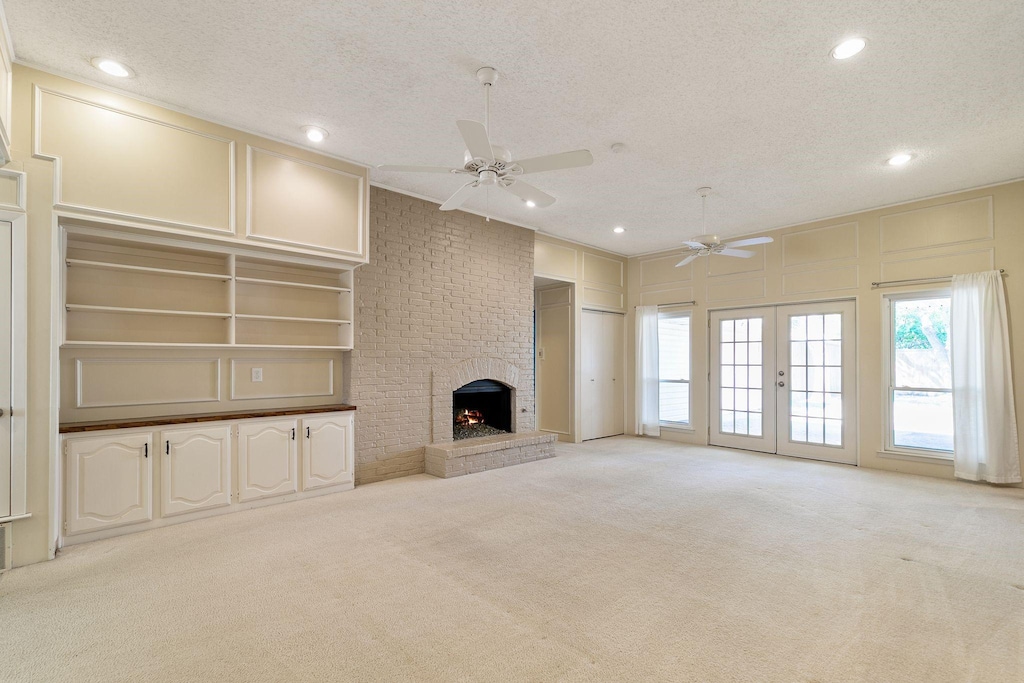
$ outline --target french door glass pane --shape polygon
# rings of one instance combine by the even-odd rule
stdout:
[[[953,452],[953,421],[952,394],[947,392],[903,391],[893,391],[893,439],[896,446]]]
[[[789,328],[790,362],[788,372],[790,380],[790,441],[842,447],[842,314],[790,316]]]
[[[762,409],[763,405],[762,387],[763,363],[763,324],[761,318],[744,318],[721,321],[719,351],[721,370],[720,405],[720,432],[724,433],[759,437],[763,435]]]

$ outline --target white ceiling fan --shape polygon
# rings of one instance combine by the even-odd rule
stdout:
[[[376,168],[384,171],[403,172],[445,173],[473,176],[472,180],[465,184],[440,206],[441,211],[458,209],[478,188],[496,186],[516,196],[529,206],[548,207],[556,201],[554,197],[521,180],[521,176],[534,173],[588,166],[593,163],[593,157],[589,150],[580,150],[513,161],[510,151],[505,147],[492,143],[488,135],[489,119],[489,97],[490,89],[499,73],[491,67],[483,67],[476,72],[477,78],[485,89],[485,116],[483,124],[470,120],[457,120],[456,124],[466,145],[463,168],[399,165],[381,165]]]
[[[738,247],[759,245],[774,242],[772,237],[759,237],[742,239],[723,243],[716,234],[706,234],[706,200],[711,191],[711,187],[702,187],[697,190],[698,195],[702,198],[702,231],[705,233],[683,242],[692,252],[674,267],[680,267],[688,264],[699,257],[714,254],[743,258],[752,258],[757,252],[736,248]]]

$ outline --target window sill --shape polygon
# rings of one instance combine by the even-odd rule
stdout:
[[[692,434],[695,433],[695,429],[688,424],[665,422],[660,422],[660,429],[670,431],[688,433]]]
[[[885,459],[891,459],[932,464],[953,466],[953,459],[952,455],[944,455],[923,453],[919,454],[900,452],[882,450],[875,452],[879,457]]]

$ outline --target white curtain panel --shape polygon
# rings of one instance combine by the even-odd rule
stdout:
[[[636,434],[641,435],[660,436],[659,406],[659,370],[658,333],[658,306],[639,306],[636,310],[637,323],[636,328]]]
[[[955,476],[963,479],[996,483],[1013,483],[1021,481],[1019,450],[1013,391],[1007,310],[1002,279],[998,271],[953,276],[952,285],[950,340],[951,347],[954,421],[954,454]]]

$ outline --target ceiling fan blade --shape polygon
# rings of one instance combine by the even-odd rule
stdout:
[[[744,250],[728,248],[726,248],[720,251],[714,252],[723,255],[744,258],[750,258],[754,256],[756,252]]]
[[[537,207],[547,207],[553,204],[556,200],[554,197],[525,182],[518,180],[509,185],[500,185],[507,191],[525,201],[533,201]]]
[[[379,170],[391,172],[410,172],[433,173],[458,173],[461,169],[453,169],[444,167],[430,166],[406,165],[397,165],[383,164],[376,167]]]
[[[700,253],[693,253],[678,263],[677,263],[675,267],[680,267],[688,264],[700,256]]]
[[[524,175],[534,173],[589,166],[594,160],[590,150],[577,150],[562,153],[531,158],[513,162],[521,167]]]
[[[469,197],[477,186],[477,181],[473,181],[464,185],[458,190],[446,201],[440,206],[440,210],[445,211],[455,210],[461,206]]]
[[[751,246],[770,243],[774,241],[772,237],[756,237],[754,238],[749,238],[725,243],[725,247],[736,247]]]
[[[691,240],[687,241],[684,241],[683,244],[693,249],[699,250],[708,248],[707,246],[700,242]]]
[[[465,142],[467,149],[473,157],[481,159],[493,161],[495,159],[493,152],[485,126],[477,121],[467,120],[457,120],[456,124]]]

